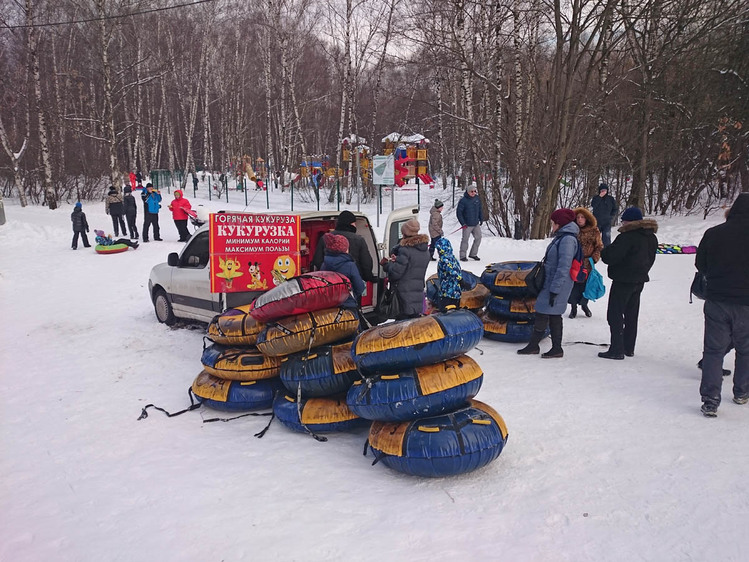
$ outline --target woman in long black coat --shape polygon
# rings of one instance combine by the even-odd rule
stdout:
[[[396,283],[395,293],[399,300],[400,312],[397,319],[415,318],[422,314],[423,306],[426,270],[430,260],[428,249],[429,237],[423,234],[419,234],[420,224],[416,219],[411,219],[400,226],[403,237],[397,247],[393,248],[391,259],[383,264],[385,270],[391,283]]]

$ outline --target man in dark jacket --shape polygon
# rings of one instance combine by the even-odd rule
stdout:
[[[462,228],[462,235],[459,254],[460,254],[460,261],[467,261],[467,256],[475,260],[479,261],[478,250],[482,239],[481,226],[484,217],[483,208],[477,190],[476,184],[472,182],[469,186],[464,195],[460,200],[457,206],[456,213],[457,218]],[[471,234],[475,238],[468,254],[468,245]]]
[[[658,226],[656,220],[644,219],[640,208],[632,207],[625,210],[621,217],[622,226],[618,229],[620,233],[611,245],[601,251],[601,260],[608,265],[608,275],[613,281],[608,303],[607,320],[610,328],[611,338],[609,350],[598,354],[602,358],[620,360],[634,355],[641,293],[645,282],[649,281],[648,273],[654,263],[658,244],[656,234]]]
[[[112,220],[115,236],[119,236],[120,228],[125,236],[127,232],[124,219],[123,196],[114,186],[111,186],[105,201],[105,210],[106,214],[110,215]]]
[[[137,206],[136,201],[132,193],[132,188],[127,185],[124,189],[123,207],[129,230],[131,239],[138,239],[139,236],[136,224],[137,214]]]
[[[333,234],[345,236],[349,243],[349,248],[348,252],[356,264],[363,280],[375,282],[376,280],[373,274],[373,263],[372,258],[364,238],[356,233],[356,218],[354,214],[348,210],[344,210],[339,214]],[[318,241],[313,258],[312,265],[315,270],[320,270],[324,259],[325,244],[323,238]]]
[[[398,245],[392,251],[390,259],[383,264],[390,281],[396,284],[395,293],[399,300],[400,312],[396,320],[419,317],[422,313],[423,307],[426,270],[430,260],[428,249],[429,239],[427,235],[419,234],[420,224],[416,219],[411,219],[401,225],[401,232],[403,236]]]
[[[705,318],[701,385],[702,411],[706,417],[715,417],[721,401],[722,373],[722,364],[726,349],[732,344],[736,351],[733,391],[733,401],[738,404],[746,404],[749,400],[749,250],[749,193],[741,193],[729,211],[725,222],[706,231],[699,245],[696,256],[696,268],[706,276],[707,286],[704,314]]]
[[[591,202],[592,210],[593,214],[596,219],[599,230],[600,230],[604,247],[608,247],[611,243],[611,227],[618,211],[618,207],[614,198],[608,194],[608,186],[604,183],[600,183],[598,191],[598,195],[594,197]]]

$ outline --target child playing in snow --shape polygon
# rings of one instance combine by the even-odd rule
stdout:
[[[104,246],[109,246],[119,244],[123,244],[128,246],[134,249],[138,248],[139,244],[137,241],[133,242],[125,238],[119,238],[114,241],[111,235],[106,235],[103,231],[99,230],[95,230],[96,238],[96,244]]]
[[[439,199],[435,199],[434,205],[430,210],[430,217],[428,226],[429,234],[431,238],[431,242],[429,248],[430,257],[432,261],[435,261],[434,254],[436,241],[441,237],[444,236],[442,211],[444,207],[444,203]]]
[[[76,251],[79,235],[81,237],[84,247],[91,247],[86,234],[89,230],[89,226],[85,214],[82,210],[82,203],[77,202],[71,215],[71,218],[74,235],[72,241],[72,249]]]
[[[437,268],[439,281],[439,289],[438,298],[436,304],[440,311],[444,312],[449,309],[455,308],[459,308],[462,292],[460,283],[462,279],[462,270],[458,261],[454,256],[451,244],[447,238],[439,237],[435,242],[435,247],[438,253],[439,259]]]

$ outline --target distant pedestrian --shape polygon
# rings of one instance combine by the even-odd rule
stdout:
[[[547,327],[550,331],[552,346],[548,352],[542,354],[542,358],[560,358],[564,355],[562,347],[563,325],[562,316],[566,309],[568,299],[574,283],[571,274],[571,266],[579,244],[577,237],[580,229],[575,222],[575,214],[573,210],[561,207],[551,214],[553,240],[547,246],[544,265],[545,275],[543,288],[537,297],[535,306],[536,316],[530,341],[527,346],[517,351],[520,355],[536,354],[540,352],[539,342],[545,337]]]
[[[132,190],[130,186],[126,186],[124,189],[125,194],[123,200],[123,205],[124,211],[130,234],[130,239],[138,239],[139,236],[136,224],[137,216],[137,202],[132,194]]]
[[[85,214],[82,210],[82,204],[78,201],[74,207],[71,217],[73,232],[72,247],[73,251],[77,249],[79,235],[82,241],[83,246],[87,248],[91,247],[86,234],[89,230],[89,226]]]
[[[574,209],[576,216],[575,221],[580,230],[578,238],[582,248],[583,260],[583,267],[589,274],[592,268],[590,261],[591,258],[595,264],[599,261],[603,244],[600,232],[597,227],[597,221],[590,211],[583,207]],[[577,307],[579,304],[586,317],[591,317],[592,313],[588,306],[588,299],[583,296],[587,280],[586,274],[586,281],[579,282],[575,282],[568,301],[571,305],[571,310],[568,318],[575,318],[577,314]]]
[[[443,212],[444,204],[440,199],[435,199],[434,204],[430,210],[430,217],[428,225],[429,234],[431,239],[429,247],[430,259],[434,261],[435,244],[437,240],[444,236],[442,210]],[[449,251],[452,255],[452,246]]]
[[[124,218],[123,195],[112,185],[105,200],[105,213],[111,216],[115,236],[119,236],[119,232],[121,228],[123,234],[127,234]]]
[[[129,174],[129,181],[132,189],[136,189],[137,177],[135,173],[131,171]]]
[[[457,218],[462,228],[462,237],[460,247],[460,261],[467,261],[467,256],[475,260],[480,261],[478,254],[478,250],[482,239],[481,227],[484,215],[483,208],[478,193],[476,184],[472,182],[467,189],[464,195],[460,200],[457,206],[456,212]],[[468,251],[468,245],[471,235],[474,239],[469,254]]]
[[[460,264],[454,255],[452,246],[449,240],[443,237],[438,237],[434,243],[439,257],[437,269],[439,284],[438,298],[435,304],[440,311],[444,312],[450,309],[459,308],[462,294],[461,282],[462,278],[462,270]]]
[[[179,242],[185,242],[189,239],[190,235],[187,225],[188,217],[189,219],[188,211],[191,211],[191,204],[183,195],[182,190],[174,190],[174,198],[168,207],[172,212],[173,219],[179,235]]]
[[[602,241],[605,248],[611,244],[611,227],[618,212],[618,207],[616,201],[612,196],[608,194],[608,185],[604,183],[600,183],[598,190],[598,195],[594,197],[591,202],[592,210],[602,237]]]
[[[629,207],[621,216],[622,227],[618,228],[619,234],[611,245],[601,251],[601,260],[608,265],[608,276],[613,280],[609,296],[607,316],[611,336],[610,347],[606,352],[601,352],[597,355],[602,358],[618,360],[634,356],[638,325],[640,298],[645,282],[649,281],[648,273],[655,261],[658,242],[656,235],[658,225],[654,219],[644,219],[641,210],[636,207]]]
[[[704,307],[704,330],[701,389],[702,413],[708,417],[715,417],[721,400],[723,358],[730,345],[734,345],[736,354],[733,385],[733,401],[740,406],[749,402],[749,250],[749,193],[741,193],[729,211],[725,222],[706,231],[699,245],[696,256],[696,266],[707,278],[707,292]]]
[[[150,225],[153,227],[153,232],[154,240],[161,241],[159,226],[159,211],[161,204],[162,197],[158,190],[153,187],[152,183],[148,182],[146,188],[142,194],[145,210],[146,208],[142,236],[143,242],[149,242],[148,233]]]
[[[194,190],[197,190],[199,181],[196,172],[193,172],[192,179],[193,186]]]

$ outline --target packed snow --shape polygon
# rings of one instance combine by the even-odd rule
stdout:
[[[622,361],[605,361],[595,355],[606,348],[574,342],[607,343],[606,297],[592,304],[593,318],[564,319],[565,358],[552,361],[515,354],[520,345],[483,340],[470,354],[484,368],[484,384],[477,398],[498,410],[509,427],[509,443],[496,461],[468,475],[437,479],[416,478],[395,472],[362,455],[366,433],[332,434],[325,444],[274,423],[262,440],[252,436],[266,425],[268,417],[246,417],[226,423],[202,423],[203,419],[229,416],[203,408],[170,419],[153,409],[147,419],[136,420],[148,402],[174,412],[189,405],[188,388],[199,371],[205,325],[184,323],[173,329],[157,322],[147,290],[149,269],[182,247],[166,207],[172,196],[163,192],[162,238],[119,255],[98,255],[91,249],[71,250],[70,203],[55,211],[5,200],[7,223],[0,227],[0,309],[2,313],[0,369],[4,401],[0,414],[0,561],[269,560],[340,561],[498,560],[519,561],[746,560],[745,530],[749,515],[749,407],[731,403],[731,377],[726,378],[717,420],[700,415],[699,370],[703,324],[701,302],[688,303],[695,256],[659,255],[643,294],[636,356]],[[229,193],[230,202],[204,199],[208,185],[202,181],[196,201],[189,183],[185,195],[206,210],[289,211],[288,193],[254,191]],[[540,258],[547,242],[492,238],[486,230],[479,263],[462,264],[477,274],[490,262]],[[697,245],[705,229],[722,221],[722,212],[708,217],[658,217],[660,242]],[[421,188],[420,220],[425,233],[430,204],[436,196],[445,201],[445,232],[457,229],[451,190]],[[82,202],[91,227],[112,232],[103,202]],[[394,207],[416,203],[416,190],[398,191]],[[296,194],[295,210],[315,208]],[[375,226],[376,206],[361,205]],[[724,365],[733,370],[733,352]],[[459,233],[449,237],[457,249]],[[337,209],[325,200],[322,209]]]

